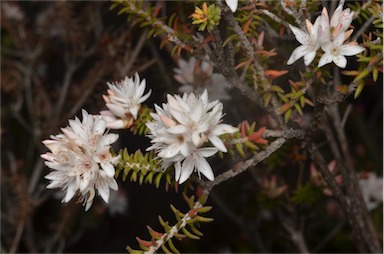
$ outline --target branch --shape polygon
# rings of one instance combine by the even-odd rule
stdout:
[[[279,138],[273,142],[263,151],[255,155],[255,156],[248,160],[239,162],[231,169],[217,176],[214,181],[210,182],[207,182],[199,181],[205,192],[209,192],[212,188],[227,180],[236,176],[250,168],[256,165],[268,157],[282,146],[287,140],[286,138]]]

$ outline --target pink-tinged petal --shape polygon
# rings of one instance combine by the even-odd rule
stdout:
[[[107,123],[115,121],[117,119],[115,115],[110,111],[108,110],[103,110],[105,111],[100,111],[100,115],[102,116],[103,120],[107,122]]]
[[[228,133],[229,134],[233,133],[239,130],[238,129],[238,128],[232,126],[228,124],[218,124],[211,132],[212,134],[217,136]]]
[[[308,44],[309,36],[307,33],[296,27],[291,25],[289,25],[290,28],[298,42],[299,42],[304,45]]]
[[[350,56],[358,54],[364,51],[365,49],[364,47],[356,45],[346,44],[347,45],[342,45],[340,48],[340,54],[347,56]]]
[[[227,152],[227,150],[224,144],[221,139],[216,136],[212,135],[210,136],[208,136],[208,138],[213,145],[221,151],[223,152]]]
[[[238,5],[238,0],[225,0],[226,3],[233,13],[236,12]]]
[[[63,202],[67,203],[68,202],[71,200],[76,193],[77,189],[77,186],[75,181],[71,181],[68,185],[67,187],[67,191],[65,197],[64,196]]]
[[[307,67],[314,59],[316,55],[316,51],[312,51],[308,52],[305,56],[304,54],[304,62]]]
[[[206,157],[210,157],[217,153],[218,151],[218,149],[213,147],[206,147],[208,148],[204,148],[198,149],[198,152],[201,156]]]
[[[307,19],[305,20],[306,24],[306,27],[309,34],[312,34],[313,32],[313,26],[311,22]]]
[[[180,108],[177,101],[172,95],[168,94],[167,96],[167,100],[170,107],[176,109],[178,109],[179,111]]]
[[[183,125],[176,125],[176,126],[168,128],[167,131],[168,133],[175,134],[182,134],[188,132],[188,129]]]
[[[342,55],[339,54],[339,55],[333,57],[333,61],[337,66],[341,68],[345,68],[347,64],[347,62],[346,58]]]
[[[111,112],[115,115],[121,118],[125,118],[125,109],[122,107],[115,104],[107,103],[106,105]]]
[[[292,52],[292,53],[290,57],[287,62],[287,65],[291,65],[292,64],[302,57],[307,53],[308,53],[308,49],[307,46],[302,45],[298,47]]]
[[[318,67],[321,67],[333,61],[333,55],[329,53],[324,53],[321,57],[318,64]]]
[[[199,158],[196,164],[197,164],[197,170],[205,176],[208,180],[212,181],[214,180],[214,176],[213,171],[210,165],[206,160],[204,157],[199,157]]]
[[[173,127],[177,125],[177,123],[170,118],[164,115],[160,114],[159,116],[164,125],[168,127]]]
[[[112,122],[108,122],[106,125],[107,128],[112,129],[124,129],[125,127],[125,121],[124,121],[120,119]]]
[[[58,141],[52,140],[45,140],[41,142],[51,151],[51,152],[55,154],[56,153],[63,149],[63,148],[67,146],[63,143]]]
[[[114,177],[115,173],[115,169],[111,163],[107,162],[101,162],[100,164],[102,168],[108,177]]]

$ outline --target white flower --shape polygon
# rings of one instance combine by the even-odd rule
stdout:
[[[372,210],[379,206],[379,204],[383,202],[383,178],[381,177],[377,177],[375,173],[370,173],[368,177],[369,178],[363,179],[365,178],[359,179],[359,185],[361,189],[363,197],[368,209]]]
[[[351,42],[343,45],[345,38],[345,33],[339,33],[334,40],[323,44],[321,47],[325,53],[321,57],[318,64],[318,67],[324,66],[326,64],[333,62],[340,68],[345,68],[347,63],[345,56],[351,56],[360,53],[366,49],[360,46],[355,42]]]
[[[43,144],[51,151],[41,155],[42,158],[46,160],[45,165],[54,170],[44,177],[52,182],[46,188],[61,188],[67,192],[62,202],[69,202],[78,191],[87,211],[92,204],[95,194],[95,188],[104,201],[108,203],[109,195],[109,187],[116,191],[118,187],[114,178],[115,172],[114,166],[119,160],[119,156],[114,156],[109,152],[111,144],[115,142],[118,138],[118,134],[109,134],[105,133],[106,123],[100,116],[95,116],[88,114],[84,109],[82,112],[82,122],[77,117],[73,120],[69,120],[69,126],[62,128],[63,134],[59,134],[55,136],[51,135],[51,140],[44,140]]]
[[[138,113],[141,107],[141,103],[148,99],[151,93],[151,91],[144,95],[146,84],[145,78],[141,82],[139,76],[136,72],[135,78],[130,78],[126,77],[123,81],[112,83],[107,83],[109,88],[108,91],[108,95],[103,95],[103,97],[109,110],[110,111],[102,111],[101,114],[107,123],[107,127],[114,129],[129,128],[138,117]]]
[[[174,77],[179,83],[184,84],[177,90],[181,93],[189,93],[193,92],[197,94],[201,94],[206,88],[208,94],[211,99],[226,100],[231,99],[227,91],[230,86],[230,84],[225,78],[222,74],[217,73],[213,73],[213,67],[209,63],[202,61],[197,61],[195,57],[191,57],[188,62],[180,58],[178,62],[179,68],[174,69],[175,73]]]
[[[236,12],[238,5],[238,0],[225,0],[226,3],[233,13]]]
[[[318,39],[318,31],[320,22],[320,18],[317,18],[314,24],[307,20],[306,21],[307,32],[303,31],[295,26],[289,25],[289,26],[298,42],[302,44],[293,51],[287,63],[289,65],[293,63],[299,59],[304,56],[304,63],[308,66],[314,59],[316,55],[317,50],[320,46]]]
[[[222,124],[221,121],[223,115],[222,111],[223,105],[218,101],[209,102],[206,89],[201,96],[196,96],[192,93],[188,94],[184,93],[183,98],[177,95],[173,96],[169,95],[167,97],[168,103],[160,107],[155,104],[156,113],[152,113],[153,121],[148,123],[147,126],[150,130],[150,135],[152,146],[146,150],[155,150],[158,156],[163,162],[163,169],[173,164],[175,168],[176,179],[179,183],[183,183],[192,173],[195,169],[199,174],[201,173],[210,180],[214,179],[212,170],[205,158],[211,156],[220,150],[226,152],[227,150],[223,142],[218,136],[227,133],[233,133],[238,129],[227,124]],[[205,147],[209,141],[214,147]]]

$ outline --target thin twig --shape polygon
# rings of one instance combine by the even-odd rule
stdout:
[[[221,183],[242,173],[248,169],[256,165],[268,157],[282,146],[287,140],[288,139],[282,138],[278,138],[278,139],[271,143],[267,148],[267,149],[257,154],[250,159],[245,161],[242,161],[238,163],[231,169],[217,176],[214,181],[210,182],[201,182],[202,187],[208,192],[215,186],[220,184]]]

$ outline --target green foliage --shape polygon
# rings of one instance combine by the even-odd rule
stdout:
[[[149,130],[146,126],[146,123],[152,120],[150,113],[154,111],[145,105],[144,104],[141,109],[137,120],[136,120],[134,124],[131,128],[131,130],[135,135],[139,134],[140,135],[144,135],[148,134]]]
[[[203,206],[207,196],[203,196],[196,201],[194,196],[186,198],[189,208],[189,210],[185,213],[179,212],[181,211],[172,205],[171,208],[175,216],[177,222],[172,226],[160,216],[158,218],[160,223],[164,230],[164,233],[157,232],[147,225],[148,231],[152,239],[148,240],[143,240],[137,237],[137,240],[139,244],[140,250],[133,249],[128,246],[127,249],[130,253],[143,253],[145,252],[154,253],[161,248],[165,253],[180,253],[173,243],[172,239],[175,238],[179,240],[186,238],[197,240],[204,234],[197,229],[200,227],[200,223],[206,223],[214,220],[211,218],[201,216],[201,214],[209,212],[212,207],[208,206]]]
[[[358,13],[358,18],[359,22],[366,21],[373,17],[372,23],[376,29],[368,34],[363,34],[363,44],[366,48],[366,50],[359,54],[357,56],[359,64],[358,70],[354,71],[343,71],[343,75],[354,76],[353,82],[357,87],[354,94],[354,98],[357,98],[361,93],[367,81],[370,80],[377,81],[379,71],[382,72],[383,62],[383,32],[382,34],[383,25],[382,14],[383,16],[382,6],[379,1],[371,1],[365,4],[361,2],[357,2],[353,5],[351,5],[351,9]]]
[[[129,154],[126,147],[119,152],[120,156],[120,162],[116,168],[116,178],[122,173],[122,178],[125,182],[129,175],[130,181],[136,182],[138,181],[140,185],[144,183],[154,184],[158,188],[160,185],[161,180],[165,177],[167,185],[166,186],[175,184],[172,178],[172,170],[162,170],[160,166],[160,162],[156,159],[153,151],[143,154],[139,149],[133,154]]]
[[[238,125],[239,131],[235,133],[223,135],[223,141],[230,146],[227,146],[229,155],[235,156],[235,151],[243,158],[245,158],[251,154],[253,154],[259,151],[264,148],[268,141],[261,136],[265,130],[265,126],[256,131],[255,128],[257,123],[253,122],[251,125],[246,121],[244,121]],[[220,153],[221,157],[224,154]]]
[[[208,31],[212,31],[213,28],[219,24],[221,17],[221,10],[213,4],[210,4],[207,8],[207,4],[204,2],[201,10],[199,7],[195,6],[195,11],[191,16],[193,20],[191,24],[198,25],[198,29],[199,31],[203,31],[207,28]]]

